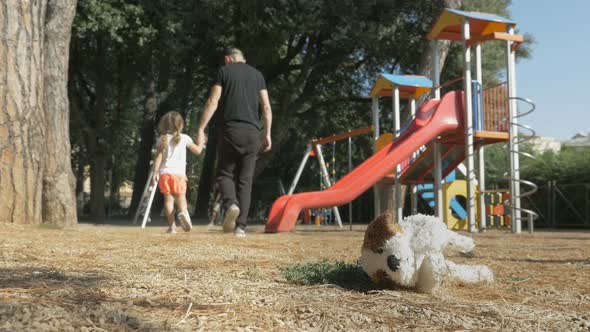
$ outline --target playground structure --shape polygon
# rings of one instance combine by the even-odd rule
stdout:
[[[334,144],[336,142],[344,139],[348,139],[348,163],[349,173],[352,169],[352,138],[361,135],[375,131],[373,126],[367,126],[369,127],[358,128],[356,129],[322,138],[313,139],[307,146],[301,162],[290,186],[287,192],[287,195],[291,195],[295,190],[305,167],[310,156],[316,156],[320,167],[320,177],[322,190],[331,187],[330,173],[328,170],[327,164],[324,157],[322,146],[330,143]],[[342,222],[337,205],[332,207],[334,219],[339,227],[342,227]],[[335,153],[333,151],[332,169],[334,173],[335,170]],[[351,223],[351,210],[352,206],[349,204],[349,223]],[[304,221],[305,219],[308,212],[304,212]],[[335,175],[331,177],[335,182]]]
[[[479,192],[478,209],[485,212],[485,190],[484,145],[502,142],[509,142],[510,167],[508,179],[510,183],[510,207],[512,232],[521,233],[521,213],[529,213],[529,228],[531,232],[535,213],[520,207],[521,198],[536,191],[534,184],[520,179],[519,167],[519,144],[523,142],[518,136],[519,128],[530,128],[518,123],[518,118],[534,111],[534,103],[516,96],[515,57],[516,46],[524,40],[523,36],[515,34],[515,22],[496,15],[445,9],[427,37],[431,41],[433,66],[431,81],[424,77],[381,74],[371,92],[375,140],[379,139],[379,97],[391,97],[393,106],[393,140],[386,144],[371,157],[325,191],[285,195],[276,200],[270,212],[266,228],[267,232],[292,231],[300,209],[342,205],[349,202],[378,182],[388,181],[398,187],[404,184],[416,184],[433,183],[435,215],[442,218],[444,214],[443,178],[453,171],[461,162],[465,162],[466,206],[466,220],[470,232],[486,229],[485,218],[479,218],[479,225],[476,224],[476,192]],[[484,100],[495,99],[485,95],[482,88],[481,43],[490,41],[506,41],[507,65],[507,78],[505,98],[496,99],[498,107],[486,107]],[[437,40],[462,41],[464,54],[463,92],[451,91],[440,97],[438,45]],[[409,99],[412,118],[408,125],[402,127],[400,119],[400,96]],[[396,214],[399,219],[402,215],[401,191],[396,189]],[[530,103],[533,107],[528,112],[518,113],[518,100]],[[429,91],[432,98],[426,101],[415,112],[417,99]],[[475,48],[475,80],[472,80],[471,48]],[[521,194],[520,184],[530,185],[532,189]],[[476,153],[479,162],[476,180],[475,163]]]

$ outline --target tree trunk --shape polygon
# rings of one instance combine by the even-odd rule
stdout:
[[[145,111],[140,134],[141,136],[141,140],[135,170],[135,172],[132,199],[129,210],[129,216],[133,216],[138,206],[149,175],[150,167],[150,161],[152,157],[152,149],[155,137],[154,129],[158,106],[155,82],[151,81],[149,83],[146,100]]]
[[[44,143],[47,149],[46,154],[46,166],[43,179],[42,210],[44,223],[68,226],[74,226],[77,222],[77,217],[75,199],[75,179],[72,171],[70,159],[71,151],[69,133],[69,104],[67,90],[69,54],[69,48],[71,33],[71,27],[75,14],[77,0],[48,1],[45,26],[44,83],[44,104],[46,137]]]
[[[97,61],[96,66],[97,70],[96,99],[94,107],[94,118],[95,122],[94,127],[90,133],[89,146],[89,152],[92,159],[90,171],[91,189],[91,212],[92,218],[95,223],[103,223],[105,220],[105,198],[106,154],[104,147],[105,139],[102,135],[104,133],[105,123],[106,101],[106,87],[107,81],[105,75],[105,68],[104,63],[106,50],[100,37],[97,39]]]
[[[219,135],[216,134],[216,130],[213,125],[210,129],[210,133],[208,137],[207,149],[205,151],[205,155],[198,188],[197,199],[195,206],[194,213],[195,218],[208,218],[208,209],[210,200],[215,184],[215,173],[216,167],[215,167],[219,143],[218,141]]]
[[[0,110],[0,199],[0,222],[39,224],[43,222],[68,226],[76,223],[76,217],[73,176],[71,169],[68,125],[69,121],[69,109],[66,89],[70,32],[76,4],[75,0],[48,3],[48,0],[5,0],[0,3]]]
[[[46,165],[45,154],[43,100],[43,64],[44,54],[43,47],[46,1],[5,0],[0,3],[0,209],[0,222],[23,223],[38,224],[42,222],[42,180]]]

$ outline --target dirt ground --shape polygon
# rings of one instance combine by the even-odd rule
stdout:
[[[319,226],[299,226],[295,234],[263,234],[261,225],[252,227],[248,237],[240,239],[221,233],[220,227],[197,226],[191,233],[164,234],[164,227],[98,226],[83,224],[75,229],[56,229],[34,226],[3,225],[0,229],[0,331],[136,331],[328,331],[457,330],[590,331],[590,232],[548,232],[514,235],[500,229],[473,235],[477,245],[475,259],[449,255],[449,259],[461,263],[490,265],[495,274],[495,283],[482,286],[465,286],[446,283],[436,295],[421,294],[405,289],[360,291],[331,285],[301,286],[286,282],[279,269],[298,263],[339,260],[354,263],[359,256],[365,226],[357,226],[351,231]]]

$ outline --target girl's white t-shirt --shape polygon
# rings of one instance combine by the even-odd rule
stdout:
[[[186,176],[186,164],[187,146],[193,143],[193,141],[188,135],[184,134],[180,134],[180,142],[174,146],[173,141],[173,135],[166,134],[167,145],[166,154],[163,159],[162,165],[161,165],[159,173],[162,174],[169,174],[181,176]]]

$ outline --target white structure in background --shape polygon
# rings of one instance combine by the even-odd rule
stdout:
[[[562,148],[562,143],[558,140],[554,138],[550,137],[540,136],[533,136],[527,143],[531,143],[532,148],[535,152],[542,153],[548,151],[552,151],[557,154]]]
[[[582,150],[590,148],[590,133],[577,133],[577,134],[573,136],[570,140],[564,141],[562,144],[563,147],[572,148],[578,150]]]

